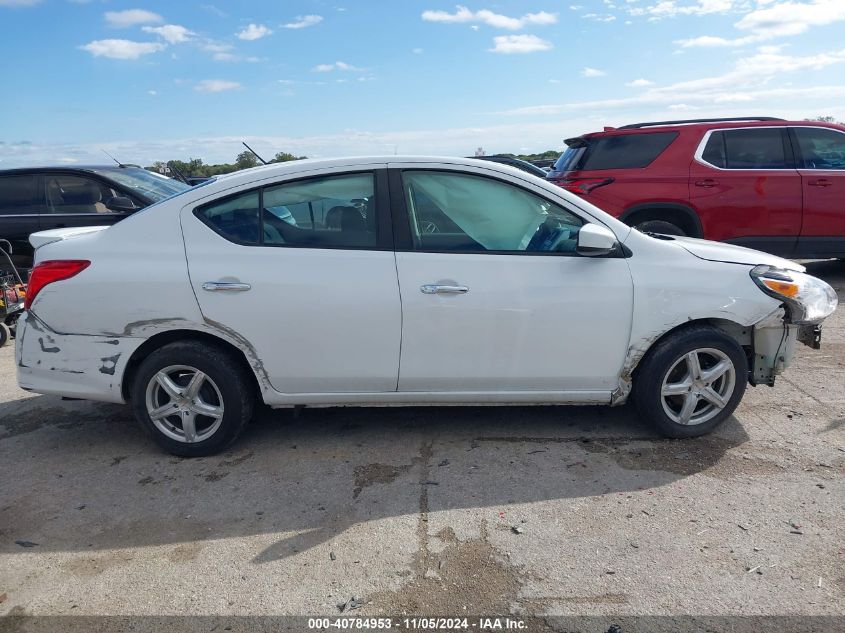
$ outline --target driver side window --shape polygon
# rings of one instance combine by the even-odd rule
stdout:
[[[519,187],[488,178],[460,173],[429,171],[404,171],[403,184],[415,250],[427,251],[514,252],[537,253],[545,252],[576,253],[577,235],[584,221],[565,209]]]

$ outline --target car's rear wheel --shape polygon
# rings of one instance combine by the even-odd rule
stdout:
[[[710,432],[731,415],[741,400],[747,384],[748,363],[744,350],[735,340],[717,328],[706,326],[698,326],[681,330],[658,343],[642,362],[636,372],[633,390],[634,401],[642,417],[650,422],[664,435],[676,438],[700,436]]]
[[[8,343],[11,339],[12,335],[11,330],[4,322],[0,322],[0,347],[2,347]]]
[[[642,232],[663,234],[667,235],[686,236],[685,231],[679,226],[669,221],[663,220],[648,220],[637,224],[634,226]]]
[[[136,373],[131,392],[132,405],[136,417],[160,446],[173,454],[181,456],[203,456],[217,453],[234,441],[251,417],[254,403],[254,393],[246,372],[235,358],[225,350],[216,346],[194,341],[170,343],[144,358]]]

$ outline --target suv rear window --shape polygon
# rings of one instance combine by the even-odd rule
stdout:
[[[678,132],[656,132],[621,135],[604,136],[566,141],[569,146],[554,165],[554,171],[597,170],[635,168],[644,168],[653,162],[678,136]]]
[[[712,132],[701,155],[701,160],[721,169],[783,169],[789,167],[785,152],[783,131],[779,128],[755,128],[751,129],[737,129]]]

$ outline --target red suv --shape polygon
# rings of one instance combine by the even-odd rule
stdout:
[[[845,258],[845,126],[818,122],[793,122],[765,117],[676,121],[632,124],[566,140],[567,147],[546,178],[643,231],[726,241],[793,258]]]

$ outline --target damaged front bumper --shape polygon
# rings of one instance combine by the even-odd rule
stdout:
[[[125,368],[134,351],[144,342],[144,338],[63,334],[54,331],[32,313],[26,311],[18,321],[16,337],[16,363],[18,383],[22,389],[39,393],[107,402],[124,403],[121,386]]]
[[[799,325],[788,322],[784,308],[780,308],[765,319],[754,325],[752,340],[753,359],[749,380],[753,386],[762,385],[774,386],[776,375],[781,374],[791,363],[795,353],[796,341],[815,349],[821,349],[821,326],[817,324],[805,324]]]

